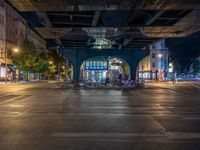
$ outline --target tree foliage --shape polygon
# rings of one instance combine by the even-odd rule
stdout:
[[[51,65],[47,68],[49,68],[49,72],[52,74],[55,74],[57,71],[57,66],[54,64]]]
[[[196,74],[200,73],[200,61],[198,60],[196,60],[193,64],[193,72]]]
[[[19,54],[15,55],[13,59],[16,64],[21,67],[21,70],[27,72],[37,73],[41,73],[48,69],[48,63],[47,59],[43,54],[38,52],[35,48],[33,44],[30,41],[26,40],[25,40],[20,50]]]
[[[181,68],[181,64],[176,58],[173,62],[174,66],[174,70],[177,74],[181,74],[183,71],[182,66]]]
[[[55,74],[60,74],[65,70],[61,67],[65,65],[65,59],[59,55],[58,55],[56,51],[52,51],[51,53],[48,53],[48,55],[43,51],[35,49],[34,45],[30,41],[26,40],[24,41],[19,53],[15,55],[13,59],[16,65],[20,67],[20,70],[24,71],[26,73],[25,77],[28,81],[28,73],[44,73],[49,74],[52,76],[57,75]],[[49,61],[53,62],[50,65]]]
[[[62,66],[65,66],[65,59],[61,56],[55,51],[52,51],[49,55],[49,59],[52,63],[49,67],[49,72],[53,75],[58,74],[58,72],[61,73],[65,71]]]

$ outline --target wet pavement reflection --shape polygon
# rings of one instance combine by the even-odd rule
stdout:
[[[175,85],[153,84],[149,84],[143,89],[126,90],[106,89],[53,89],[46,83],[35,83],[37,84],[9,85],[0,85],[0,149],[5,150],[21,150],[25,149],[36,150],[99,150],[154,150],[158,149],[167,150],[195,150],[199,149],[200,143],[200,96],[199,89],[195,87],[200,85],[191,86],[191,83],[180,83]]]

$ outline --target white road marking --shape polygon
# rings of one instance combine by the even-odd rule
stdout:
[[[200,90],[200,86],[198,86],[192,83],[188,83],[191,85],[196,88]]]
[[[170,140],[193,139],[200,139],[200,133],[196,133],[180,132],[170,132],[152,133],[70,133],[62,132],[60,133],[53,133],[51,136],[54,138],[146,138],[153,137],[162,138],[166,138]]]
[[[162,133],[163,132],[167,130],[158,122],[151,116],[149,116],[150,119],[158,126],[160,126],[158,127],[162,129]]]
[[[160,137],[164,135],[160,134],[146,133],[66,133],[62,132],[64,133],[54,133],[53,132],[52,137],[65,138],[90,138],[88,137],[93,138],[121,138],[123,137],[128,138],[145,137]]]
[[[1,105],[8,103],[17,99],[20,98],[24,97],[24,95],[20,96],[17,96],[15,97],[2,102],[0,102],[0,106]]]
[[[184,132],[165,132],[164,135],[169,139],[177,139],[175,140],[184,139],[200,139],[200,133],[196,133]]]
[[[188,120],[200,120],[200,117],[185,117],[181,119]]]

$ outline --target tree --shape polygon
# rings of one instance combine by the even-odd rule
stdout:
[[[57,71],[57,66],[53,64],[52,65],[47,68],[49,68],[49,72],[52,74],[55,74]]]
[[[19,66],[20,66],[21,70],[25,72],[26,74],[27,75],[25,77],[28,82],[29,78],[28,80],[28,75],[31,71],[31,73],[41,73],[48,69],[48,63],[47,58],[43,56],[43,54],[38,52],[35,48],[33,44],[29,41],[28,40],[24,40],[24,41],[19,54],[15,55],[13,59],[15,63]]]
[[[48,62],[46,58],[38,57],[37,58],[35,61],[35,63],[32,70],[33,73],[39,73],[39,81],[41,77],[41,73],[43,73],[48,70],[48,65],[49,67]]]
[[[66,75],[66,72],[64,68],[63,70],[63,65],[64,67],[66,62],[64,58],[65,57],[60,56],[56,51],[51,51],[51,53],[49,53],[49,60],[50,60],[52,64],[50,64],[49,68],[49,72],[51,75],[52,76],[56,75],[56,73],[59,77],[59,78]]]
[[[181,74],[183,71],[182,67],[181,69],[181,64],[179,60],[178,59],[174,59],[173,63],[174,67],[173,72],[174,70],[177,74]]]
[[[200,61],[198,60],[196,60],[193,64],[193,72],[196,74],[200,73]]]

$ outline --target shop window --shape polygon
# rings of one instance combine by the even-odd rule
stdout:
[[[152,53],[152,58],[155,58],[156,54],[154,53]]]
[[[3,16],[4,15],[0,14],[0,24],[4,25],[3,24]]]
[[[155,66],[155,62],[153,62],[152,64],[152,68],[153,66],[155,69],[156,64]]]
[[[1,13],[0,15],[0,24],[3,25],[4,25],[4,17]]]
[[[4,57],[4,53],[3,48],[0,48],[0,58]]]
[[[11,56],[11,49],[8,49],[7,53],[7,57],[10,58]]]

